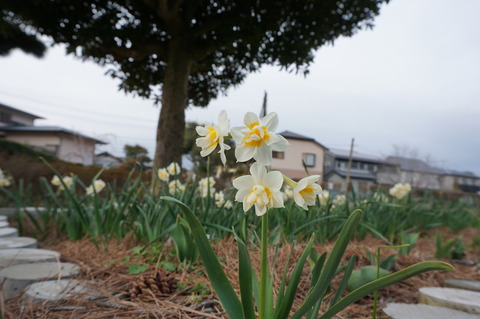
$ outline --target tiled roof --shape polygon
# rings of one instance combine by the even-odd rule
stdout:
[[[372,155],[360,153],[354,151],[352,155],[352,160],[359,161],[375,163],[383,163],[383,160],[380,158]],[[349,150],[338,149],[333,148],[329,149],[330,152],[335,158],[340,159],[347,159],[348,161],[350,152]]]
[[[23,114],[23,115],[31,117],[35,119],[43,119],[43,117],[38,116],[31,113],[26,112],[16,108],[0,103],[0,109],[5,109],[12,112]]]
[[[49,132],[62,133],[70,135],[79,136],[88,139],[92,140],[98,144],[107,144],[100,140],[84,135],[80,133],[69,130],[61,127],[55,126],[6,126],[4,127],[0,127],[0,131],[21,132]]]
[[[328,148],[315,140],[314,138],[309,137],[296,133],[292,132],[287,130],[280,133],[279,134],[287,139],[294,139],[308,141],[314,142],[314,143],[327,150],[328,150]]]

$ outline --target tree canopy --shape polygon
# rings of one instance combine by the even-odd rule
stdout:
[[[172,160],[179,160],[182,151],[183,129],[185,125],[185,109],[188,105],[207,106],[209,102],[220,94],[226,94],[228,88],[240,84],[250,72],[258,71],[263,64],[276,65],[287,70],[306,74],[314,58],[315,50],[341,36],[351,36],[360,29],[372,27],[373,20],[386,0],[222,0],[23,0],[4,0],[2,14],[9,23],[23,29],[27,28],[51,37],[55,43],[65,43],[68,53],[109,67],[109,75],[120,80],[120,89],[145,98],[151,98],[162,105],[158,126],[155,164],[159,167],[167,166]]]

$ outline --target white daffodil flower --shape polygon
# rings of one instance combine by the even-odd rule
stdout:
[[[210,190],[210,195],[214,194],[215,193],[215,189],[214,187],[215,183],[215,179],[213,177],[205,178],[207,177],[200,179],[198,183],[198,189],[202,198],[206,198],[207,197],[209,193],[209,188]]]
[[[398,199],[401,199],[408,195],[411,190],[411,188],[410,184],[406,183],[407,184],[397,183],[389,190],[390,195]]]
[[[255,206],[255,211],[257,216],[261,216],[265,214],[268,208],[275,208],[284,207],[281,190],[283,183],[283,175],[277,171],[267,172],[266,167],[260,163],[256,162],[251,165],[250,170],[251,175],[242,176],[233,180],[233,185],[238,191],[236,195],[235,200],[239,202],[243,202],[243,209],[246,213],[252,206]]]
[[[170,181],[169,180],[170,175],[166,168],[160,168],[162,169],[158,169],[157,174],[160,180],[166,182]]]
[[[322,188],[316,182],[320,179],[320,175],[313,175],[304,178],[299,181],[296,186],[293,190],[293,197],[296,204],[306,210],[308,210],[308,206],[315,205],[315,201],[318,194],[322,193]]]
[[[202,137],[196,138],[196,145],[202,148],[200,154],[203,157],[207,156],[213,152],[218,145],[220,148],[219,153],[222,162],[225,166],[226,162],[225,150],[229,150],[231,147],[227,144],[224,143],[224,137],[228,136],[229,124],[229,120],[226,111],[222,110],[218,116],[217,125],[213,125],[207,122],[204,126],[196,126],[196,132]]]
[[[217,207],[222,207],[222,206],[225,202],[225,200],[224,193],[221,191],[217,193],[215,193],[215,203]]]
[[[180,174],[181,170],[181,168],[179,164],[175,162],[172,162],[167,168],[168,173],[173,176]]]
[[[175,195],[176,193],[180,193],[185,191],[185,185],[184,185],[178,180],[174,180],[169,183],[169,192],[171,195]]]
[[[56,175],[52,178],[51,183],[51,184],[55,186],[59,186],[61,185],[61,181],[59,177]]]
[[[251,112],[247,112],[244,117],[244,127],[235,127],[231,129],[231,134],[237,145],[235,151],[235,155],[238,162],[245,162],[253,158],[258,162],[267,166],[271,164],[272,160],[272,151],[284,151],[290,143],[282,136],[273,132],[277,129],[279,120],[276,113],[271,113],[260,120],[257,115]]]
[[[86,190],[86,194],[89,195],[95,193],[93,192],[98,193],[103,190],[106,185],[106,184],[103,180],[99,179],[97,180],[95,180]],[[65,179],[64,177],[64,181],[65,183]],[[67,184],[66,182],[67,186],[70,186]]]
[[[7,187],[11,185],[10,179],[5,176],[1,176],[0,179],[0,187]]]
[[[323,190],[319,195],[319,201],[321,205],[325,205],[328,201],[330,196],[330,194],[328,190]]]
[[[344,205],[345,204],[347,199],[345,194],[339,194],[337,195],[336,195],[332,202],[333,206],[333,207],[340,206]]]

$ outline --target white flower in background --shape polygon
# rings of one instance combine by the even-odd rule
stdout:
[[[197,126],[196,129],[197,134],[202,136],[196,139],[196,145],[201,148],[200,156],[204,157],[207,156],[213,152],[218,145],[220,148],[219,153],[224,166],[226,162],[225,150],[229,150],[231,147],[227,144],[224,143],[224,137],[228,136],[229,124],[229,120],[226,111],[222,110],[218,116],[217,125],[213,125],[208,122],[203,126]]]
[[[6,187],[10,186],[11,183],[9,178],[8,178],[2,174],[2,176],[0,176],[0,187]]]
[[[172,196],[173,195],[177,193],[184,192],[185,190],[185,185],[184,185],[178,180],[174,180],[169,183],[169,192]]]
[[[235,127],[231,129],[231,134],[236,143],[235,154],[238,162],[245,162],[253,158],[258,162],[267,166],[271,164],[272,160],[272,151],[284,151],[289,144],[287,140],[282,136],[273,132],[277,129],[279,120],[276,113],[271,113],[260,120],[257,115],[251,112],[247,112],[244,117],[244,122],[245,126],[241,127]]]
[[[158,169],[157,174],[160,180],[166,182],[170,181],[169,180],[170,175],[166,168],[160,168],[162,169]]]
[[[410,184],[406,183],[407,184],[397,183],[389,190],[390,195],[398,199],[402,199],[403,198],[409,194],[411,190],[411,188]]]
[[[283,202],[283,198],[280,190],[281,190],[283,183],[283,175],[277,171],[267,172],[266,167],[260,163],[256,162],[251,165],[250,170],[251,175],[242,176],[233,180],[233,185],[238,191],[236,195],[235,200],[239,202],[243,202],[243,209],[246,213],[252,206],[255,206],[255,210],[257,217],[265,214],[268,208],[275,208],[284,207]]]
[[[230,209],[233,208],[233,202],[231,200],[227,200],[224,205],[225,210],[226,209]]]
[[[212,194],[216,191],[215,190],[213,187],[215,184],[215,180],[213,177],[205,178],[207,177],[203,178],[198,182],[198,189],[200,193],[200,195],[204,198],[208,196],[208,192],[210,188],[210,194]]]
[[[318,198],[319,196],[319,201],[321,205],[325,205],[328,201],[330,196],[330,194],[328,190],[323,190],[323,191],[319,193]]]
[[[172,162],[167,168],[168,173],[171,175],[176,176],[174,175],[179,175],[181,171],[181,168],[179,164],[175,162]]]
[[[71,188],[73,184],[73,177],[70,176],[66,176],[62,178],[63,181],[68,188]],[[98,180],[102,183],[103,183],[103,187],[102,188],[106,185],[105,184],[102,180]],[[63,185],[59,186],[63,189]]]
[[[373,200],[377,201],[378,202],[385,202],[389,199],[382,193],[376,192],[373,196]]]
[[[308,206],[315,205],[316,196],[322,192],[322,188],[316,182],[320,179],[320,175],[314,175],[303,178],[299,181],[293,191],[293,196],[295,203],[303,208],[303,209],[308,210]]]
[[[282,192],[282,194],[284,201],[286,201],[291,198],[293,198],[294,194],[292,188],[288,187],[285,187]]]
[[[341,206],[345,204],[346,202],[346,195],[340,194],[338,195],[336,195],[332,202],[333,204],[333,206]]]
[[[60,178],[56,175],[54,176],[53,177],[51,181],[51,184],[55,186],[59,186],[62,185],[61,182]]]
[[[102,191],[106,185],[104,181],[100,179],[96,180],[86,189],[86,194],[89,195],[94,193],[98,193]],[[70,187],[65,181],[66,178],[64,178],[64,181],[67,186]]]
[[[225,202],[225,200],[224,193],[221,191],[217,193],[215,193],[215,203],[217,207],[222,207],[222,206]]]

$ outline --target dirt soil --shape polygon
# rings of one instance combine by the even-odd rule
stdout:
[[[25,303],[21,296],[6,300],[0,299],[3,311],[3,318],[75,318],[86,319],[115,318],[227,318],[212,289],[204,273],[200,263],[187,267],[176,266],[174,271],[167,271],[165,265],[175,264],[175,256],[168,252],[173,249],[168,243],[163,247],[162,252],[153,258],[163,262],[161,267],[150,266],[145,272],[134,275],[127,272],[129,265],[147,264],[147,258],[151,265],[155,265],[151,255],[142,257],[132,254],[131,248],[136,245],[128,240],[118,243],[114,241],[97,246],[87,239],[75,242],[57,240],[41,242],[41,247],[55,250],[61,253],[62,261],[78,263],[81,267],[80,279],[88,280],[88,286],[98,292],[99,296],[93,299],[78,300],[63,300],[55,303],[41,304]],[[446,278],[456,278],[480,280],[480,246],[472,244],[475,238],[479,238],[480,234],[478,229],[466,229],[455,235],[442,230],[442,239],[461,235],[464,243],[466,256],[461,260],[443,260],[455,266],[456,272],[427,272],[380,291],[379,298],[379,308],[385,307],[388,302],[417,303],[417,289],[426,286],[441,286]],[[434,232],[423,234],[408,256],[400,255],[393,270],[397,271],[417,262],[435,259]],[[221,261],[228,276],[233,283],[237,283],[237,269],[238,269],[236,244],[232,239],[214,243],[217,256],[222,256]],[[347,249],[345,256],[349,259],[354,254],[358,256],[356,268],[370,264],[365,254],[366,250],[375,251],[376,247],[385,243],[375,238],[368,238],[360,241],[353,241]],[[335,318],[370,318],[372,313],[373,296],[367,296],[338,314]],[[276,264],[281,266],[274,268],[275,283],[278,287],[291,246],[285,245],[279,249]],[[307,281],[309,270],[306,266],[294,305],[294,309],[300,305],[306,294],[309,285]],[[259,249],[252,248],[250,252],[253,266],[259,269]],[[319,253],[330,250],[333,244],[315,246]],[[294,249],[293,260],[299,257],[303,247],[298,244]],[[382,257],[394,254],[395,250],[383,250]],[[341,278],[334,279],[332,292],[337,287]],[[292,271],[295,262],[291,261],[287,270]],[[326,296],[327,305],[332,294]],[[238,290],[238,286],[234,284],[234,288]]]

